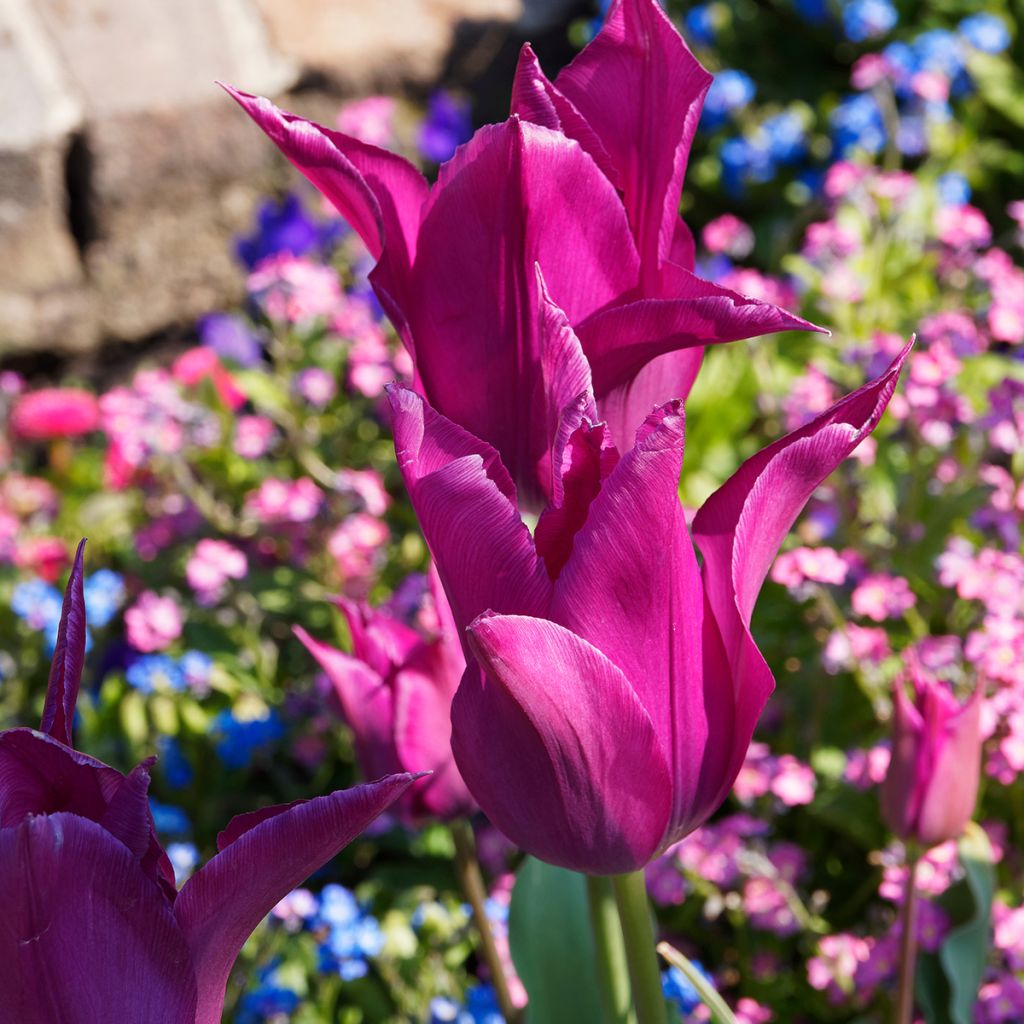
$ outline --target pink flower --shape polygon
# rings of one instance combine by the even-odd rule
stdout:
[[[381,95],[376,95],[345,103],[338,112],[336,123],[339,130],[368,144],[380,147],[389,147],[394,140],[394,120],[398,102],[393,97]]]
[[[725,253],[734,258],[741,259],[752,251],[754,243],[753,231],[748,225],[732,214],[726,214],[714,219],[705,226],[702,233],[702,240],[705,247],[710,253]]]
[[[229,580],[242,580],[248,572],[248,560],[243,552],[227,542],[213,539],[202,539],[197,544],[186,565],[186,578],[189,585],[196,593],[201,603],[212,604],[222,596]]]
[[[359,500],[367,513],[378,518],[386,512],[391,503],[391,498],[384,486],[383,480],[378,472],[372,469],[356,470],[344,468],[337,472],[337,483],[340,491],[351,494]]]
[[[800,929],[800,925],[788,902],[786,889],[770,877],[753,877],[745,882],[742,893],[743,906],[753,926],[782,937],[796,934]]]
[[[849,563],[843,555],[828,547],[800,547],[781,554],[776,560],[771,571],[771,578],[791,590],[795,590],[807,582],[838,585],[845,583],[850,567]]]
[[[790,807],[808,804],[813,801],[816,785],[815,774],[810,767],[801,763],[793,755],[783,754],[777,760],[773,777],[770,784],[771,791],[785,805]]]
[[[910,84],[912,92],[923,100],[931,102],[943,102],[948,99],[950,90],[950,80],[944,75],[935,71],[925,70],[917,73],[912,76]]]
[[[295,391],[309,404],[317,408],[323,408],[334,398],[337,392],[337,385],[332,374],[318,367],[309,367],[299,372],[295,378]]]
[[[267,417],[259,415],[245,415],[238,418],[235,429],[235,451],[242,457],[248,459],[257,459],[266,454],[275,438],[276,432],[273,422]]]
[[[335,561],[338,572],[350,592],[357,592],[368,583],[390,534],[387,525],[379,519],[366,513],[355,513],[347,518],[329,537],[327,547]]]
[[[90,393],[83,390],[71,388],[47,388],[24,394],[16,400],[10,415],[10,426],[15,434],[27,440],[46,440],[63,437],[79,436],[97,430],[100,422],[99,408],[96,398]]]
[[[18,566],[32,571],[49,583],[55,583],[67,565],[69,554],[66,544],[62,539],[51,536],[38,536],[21,539],[14,551],[14,563]]]
[[[181,609],[173,598],[160,596],[152,591],[144,591],[125,613],[124,617],[127,640],[132,647],[141,652],[148,653],[164,650],[182,634],[183,619]]]
[[[851,83],[854,88],[860,90],[869,89],[885,80],[889,74],[889,63],[881,54],[868,53],[863,55],[856,60],[851,70]]]
[[[840,933],[822,937],[818,943],[817,954],[807,962],[808,983],[815,989],[826,992],[829,1002],[836,1005],[847,999],[855,989],[854,978],[859,966],[867,961],[870,953],[870,944],[868,940],[851,934]]]
[[[856,749],[849,752],[843,778],[858,789],[865,790],[882,782],[887,772],[891,754],[888,746],[879,744],[865,750]]]
[[[342,293],[337,274],[333,269],[290,254],[282,253],[263,259],[250,274],[247,280],[248,291],[269,319],[302,327],[309,327],[319,320],[329,318],[342,300]]]
[[[854,613],[877,622],[882,622],[889,618],[898,617],[915,605],[916,599],[905,578],[882,573],[877,573],[865,577],[855,589],[851,597],[851,603]]]
[[[829,378],[815,367],[811,365],[805,373],[794,381],[781,403],[787,430],[794,430],[806,423],[831,406],[836,398],[836,390]]]
[[[834,200],[844,198],[870,175],[869,168],[847,161],[838,161],[830,166],[825,177],[824,190],[827,197]]]
[[[250,492],[245,501],[245,512],[265,525],[284,523],[302,523],[312,521],[319,512],[324,497],[319,487],[310,478],[302,477],[294,481],[275,478],[266,479],[255,491]]]
[[[982,211],[968,204],[951,206],[943,206],[936,211],[936,229],[941,242],[952,248],[982,248],[991,242],[992,230]]]
[[[246,397],[238,387],[229,371],[224,367],[216,353],[212,349],[201,346],[197,346],[181,354],[174,363],[171,371],[173,378],[186,387],[195,389],[203,380],[210,380],[223,404],[230,410],[237,410],[245,403]]]

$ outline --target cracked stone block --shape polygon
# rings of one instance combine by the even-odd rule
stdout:
[[[464,23],[492,23],[509,26],[521,16],[523,0],[391,0],[383,17],[380,0],[257,0],[277,47],[303,65],[348,90],[359,92],[398,87],[409,82],[427,84],[439,78],[460,28]]]

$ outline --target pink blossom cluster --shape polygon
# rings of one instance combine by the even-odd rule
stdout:
[[[302,329],[312,328],[319,322],[326,322],[337,310],[344,299],[337,273],[332,268],[306,258],[280,252],[262,260],[251,272],[246,283],[248,292],[265,316],[272,321]]]
[[[243,551],[224,540],[204,538],[197,543],[186,564],[186,580],[195,593],[200,605],[212,605],[223,597],[230,581],[244,579],[248,571],[248,561]]]
[[[773,755],[764,743],[752,742],[733,788],[734,794],[741,803],[748,804],[759,798],[770,794],[788,808],[810,803],[814,798],[816,783],[814,771],[791,754]]]

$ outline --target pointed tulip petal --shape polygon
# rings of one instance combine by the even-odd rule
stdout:
[[[592,369],[594,390],[598,400],[611,390],[626,383],[653,358],[674,350],[730,342],[790,330],[823,331],[818,327],[770,303],[748,297],[700,278],[680,267],[671,268],[671,298],[642,300],[613,307],[595,314],[577,327],[577,335]],[[686,396],[671,394],[658,396],[658,402]]]
[[[85,538],[79,544],[65,593],[42,719],[41,730],[68,746],[72,746],[72,729],[76,703],[85,660],[86,618],[83,583],[83,565]]]
[[[522,47],[513,82],[510,112],[534,124],[557,131],[578,142],[616,188],[621,190],[622,184],[621,176],[597,134],[568,98],[547,79],[530,44],[526,43]]]
[[[549,615],[602,651],[623,673],[649,715],[666,760],[671,765],[678,801],[687,800],[696,788],[703,754],[709,739],[707,700],[700,671],[702,640],[703,598],[697,561],[677,492],[684,447],[684,420],[680,403],[671,403],[651,415],[638,435],[636,445],[621,458],[590,506],[586,522],[576,536],[572,554],[556,582]]]
[[[415,268],[415,297],[408,311],[424,393],[433,407],[497,449],[521,489],[524,502],[536,503],[544,489],[535,481],[537,453],[533,438],[547,417],[532,407],[544,394],[545,347],[570,338],[566,334],[543,334],[544,321],[538,318],[541,297],[534,267],[539,265],[551,297],[571,324],[580,321],[636,286],[638,262],[626,218],[613,187],[578,144],[553,131],[514,118],[504,124],[485,127],[444,166],[424,216]]]
[[[461,629],[487,608],[523,614],[544,614],[551,583],[515,504],[515,491],[495,451],[433,410],[416,393],[396,385],[387,389],[392,404],[396,455],[414,507],[448,597],[456,623]]]
[[[709,607],[721,637],[730,677],[719,682],[734,689],[737,704],[731,774],[738,772],[757,721],[774,686],[774,677],[750,634],[749,623],[758,592],[783,539],[812,492],[875,428],[893,393],[909,349],[909,344],[884,374],[834,405],[830,410],[750,458],[699,510],[693,524],[695,540],[704,558],[703,579]]]
[[[558,76],[554,85],[573,103],[602,142],[622,178],[623,199],[646,273],[653,277],[673,247],[683,175],[711,77],[694,57],[655,0],[620,0],[613,5],[599,34]]]
[[[181,1024],[195,1020],[196,984],[188,948],[169,904],[126,847],[94,822],[67,812],[26,818],[18,827],[0,829],[0,897],[5,911],[0,917],[0,1023],[9,1024],[106,1024],[111,1021]]]
[[[372,608],[362,602],[357,602],[339,595],[334,602],[344,616],[351,636],[353,656],[371,667],[381,678],[386,679],[394,669],[405,661],[411,652],[421,641],[419,634],[405,623],[381,610]]]
[[[343,717],[352,730],[359,762],[364,777],[372,779],[403,770],[394,745],[392,726],[394,712],[392,691],[386,682],[364,662],[313,638],[301,627],[295,626],[292,631],[313,656],[330,681],[341,706]]]
[[[470,646],[485,674],[470,667],[453,703],[453,748],[458,765],[485,813],[501,831],[525,850],[550,863],[591,874],[609,874],[637,870],[651,859],[663,839],[672,798],[672,780],[652,723],[622,672],[593,646],[553,622],[527,617],[486,615],[470,626]]]
[[[195,1024],[219,1024],[228,975],[246,939],[276,903],[339,852],[406,791],[415,776],[400,775],[302,803],[269,817],[242,833],[185,882],[173,909],[187,940],[196,968],[199,1000]]]

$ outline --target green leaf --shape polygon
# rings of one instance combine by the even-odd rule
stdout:
[[[930,1024],[973,1024],[973,1008],[986,964],[991,943],[991,909],[995,886],[991,846],[982,828],[972,821],[968,826],[958,846],[960,863],[964,870],[964,878],[948,890],[939,901],[953,925],[937,954],[921,957],[915,985],[917,999]]]
[[[513,962],[529,996],[527,1024],[591,1024],[602,1019],[593,937],[591,933],[585,880],[583,876],[527,857],[519,870],[512,896],[509,919],[509,940]]]
[[[1024,127],[1024,108],[1019,101],[1024,89],[1024,78],[1011,61],[1004,57],[974,51],[968,62],[968,70],[978,89],[979,93],[987,104],[1019,127]]]

